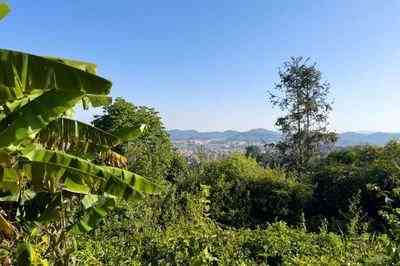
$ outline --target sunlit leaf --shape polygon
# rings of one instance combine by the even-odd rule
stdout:
[[[2,20],[10,11],[10,10],[9,6],[5,3],[0,3],[0,20]]]

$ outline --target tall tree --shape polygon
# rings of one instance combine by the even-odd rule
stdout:
[[[104,114],[96,117],[92,123],[95,126],[111,133],[113,133],[125,127],[138,127],[144,123],[147,127],[143,134],[135,140],[123,146],[121,150],[128,159],[129,169],[138,173],[154,179],[159,179],[164,177],[172,159],[173,149],[169,136],[165,129],[158,113],[152,108],[144,106],[137,106],[121,98],[117,98],[113,104],[105,106],[103,110]]]
[[[269,101],[287,114],[277,119],[276,125],[283,134],[283,139],[276,146],[286,160],[284,162],[297,169],[301,170],[310,159],[315,155],[320,153],[322,144],[328,145],[334,143],[337,138],[335,133],[327,131],[329,113],[332,109],[331,103],[328,98],[330,83],[322,81],[321,73],[314,63],[309,63],[309,59],[305,59],[302,57],[292,57],[289,61],[285,62],[282,69],[279,72],[279,81],[269,93]]]

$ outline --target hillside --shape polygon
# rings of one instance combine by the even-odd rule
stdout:
[[[196,141],[202,143],[216,143],[214,142],[223,143],[239,142],[258,143],[267,143],[276,142],[280,137],[280,133],[271,130],[263,129],[254,129],[247,131],[239,131],[229,130],[221,132],[216,131],[212,132],[201,132],[194,130],[180,130],[176,129],[168,131],[173,142],[191,142]],[[337,145],[341,147],[352,146],[364,144],[379,145],[383,145],[393,139],[400,139],[400,133],[370,132],[362,133],[364,132],[345,132],[339,134]]]

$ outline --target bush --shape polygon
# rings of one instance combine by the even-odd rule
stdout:
[[[79,263],[97,265],[312,265],[394,265],[398,262],[399,218],[399,203],[398,168],[393,161],[400,153],[399,145],[392,143],[383,148],[361,147],[333,153],[315,165],[310,179],[300,179],[280,169],[261,168],[254,159],[237,154],[221,160],[188,165],[185,159],[176,154],[172,161],[172,168],[167,171],[169,183],[165,181],[163,193],[138,203],[124,203],[97,229],[88,236],[78,239],[79,252],[75,254]],[[384,226],[383,234],[369,233],[363,229],[370,223],[372,232],[380,225]]]
[[[351,201],[359,192],[360,196],[360,207],[365,220],[371,225],[371,230],[387,232],[388,225],[381,213],[386,212],[394,209],[400,207],[400,169],[397,165],[396,162],[400,156],[400,144],[394,141],[389,143],[384,147],[362,146],[331,153],[326,159],[321,161],[313,170],[314,174],[312,180],[314,187],[312,202],[307,209],[307,216],[315,228],[322,216],[328,218],[331,222],[331,229],[336,229],[345,227],[345,217],[348,212]]]
[[[311,194],[311,190],[308,185],[302,184],[289,174],[279,169],[266,169],[259,166],[255,160],[239,154],[235,154],[225,159],[209,163],[204,168],[201,179],[203,182],[211,187],[211,194],[210,198],[211,204],[210,208],[211,217],[220,223],[238,228],[241,227],[249,227],[264,226],[275,221],[282,220],[294,225],[300,222],[305,204],[310,200]]]
[[[127,211],[122,215],[116,213],[112,219],[108,219],[102,227],[95,230],[91,235],[90,239],[83,238],[78,242],[80,252],[76,256],[80,263],[100,265],[203,265],[339,265],[352,265],[365,263],[369,261],[375,262],[390,261],[386,247],[390,244],[386,236],[375,237],[364,235],[347,238],[331,233],[324,232],[318,233],[309,233],[302,229],[289,227],[285,222],[272,223],[268,228],[245,229],[220,228],[207,214],[208,204],[207,187],[203,187],[200,193],[195,195],[189,194],[182,194],[180,199],[170,195],[177,193],[174,188],[170,187],[167,192],[151,202],[147,201],[144,205],[135,207],[131,205],[127,206]],[[160,224],[159,215],[167,209],[176,214]],[[167,205],[166,202],[179,201],[185,198],[184,208],[180,205],[175,204]],[[153,209],[158,205],[160,210]]]

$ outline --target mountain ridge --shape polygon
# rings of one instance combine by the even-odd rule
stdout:
[[[216,141],[233,142],[237,141],[270,143],[278,141],[281,135],[279,132],[262,128],[257,128],[245,131],[230,130],[220,131],[209,131],[185,130],[176,129],[168,130],[168,132],[173,142],[194,140],[203,141]],[[349,131],[338,134],[339,138],[338,139],[337,146],[350,146],[366,144],[375,145],[383,145],[393,139],[400,139],[400,133],[394,132],[377,132]]]

